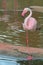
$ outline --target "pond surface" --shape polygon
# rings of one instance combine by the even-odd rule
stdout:
[[[0,55],[0,65],[36,65],[40,64],[38,65],[43,65],[43,59],[35,59],[35,58],[32,60],[27,60],[24,58],[19,57],[21,58],[18,57],[14,57],[8,56]]]
[[[11,43],[15,45],[22,45],[26,46],[26,31],[23,29],[22,24],[24,20],[25,19],[21,17],[21,12],[18,12],[18,16],[16,17],[15,18],[16,14],[15,15],[14,17],[14,12],[9,12],[11,13],[10,16],[9,21],[8,22],[2,21],[0,21],[0,42],[6,42]],[[43,48],[43,13],[35,12],[33,12],[33,17],[35,17],[38,23],[38,26],[41,26],[41,29],[36,31],[30,32],[32,31],[28,31],[28,37],[29,43],[28,41],[28,46],[36,47],[40,47]]]
[[[21,13],[22,11],[16,11],[14,12],[14,11],[9,11],[7,12],[7,15],[9,15],[9,20],[7,22],[6,21],[0,21],[0,42],[8,42],[8,43],[11,43],[15,45],[23,45],[26,46],[26,33],[23,28],[23,30],[22,23],[23,23],[25,17],[24,18],[21,16]],[[28,31],[28,37],[29,39],[28,40],[30,41],[28,42],[28,46],[32,46],[32,47],[40,47],[43,48],[43,13],[42,12],[36,12],[36,11],[33,11],[33,15],[32,16],[35,17],[38,23],[39,28],[41,26],[41,29],[34,32]],[[33,6],[39,6],[40,5],[40,6],[43,6],[43,4],[42,3],[43,1],[41,0],[41,1],[39,0],[38,1],[35,1],[33,0],[31,1],[31,0],[28,1],[25,0],[25,1],[22,0],[22,1],[21,0],[15,1],[18,2],[14,5],[14,0],[12,1],[12,0],[6,0],[7,2],[6,4],[7,4],[7,8],[8,10],[11,10],[14,6],[16,7],[17,10],[23,10],[23,8],[28,7],[33,5]],[[3,15],[5,12],[0,11],[0,17],[3,16]],[[2,8],[2,0],[0,0],[0,2],[1,4],[0,4],[1,5],[0,8]],[[38,3],[40,1],[40,3]],[[13,3],[12,5],[11,3]],[[10,2],[10,5],[9,2]],[[11,7],[11,6],[13,6]],[[18,4],[17,3],[18,3]],[[30,4],[29,3],[30,3]],[[17,5],[16,4],[17,4]],[[8,6],[9,5],[9,6]],[[15,6],[16,5],[16,6]],[[28,14],[27,15],[28,15]]]

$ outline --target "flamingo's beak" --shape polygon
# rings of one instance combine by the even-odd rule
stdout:
[[[24,12],[22,12],[21,16],[25,17],[24,16]]]
[[[23,10],[22,14],[21,14],[24,18],[24,16],[27,12],[27,10]]]

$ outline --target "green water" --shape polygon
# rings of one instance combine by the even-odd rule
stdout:
[[[0,21],[0,42],[8,42],[8,43],[11,43],[16,45],[23,45],[26,46],[26,32],[23,30],[22,23],[23,23],[24,18],[21,17],[20,15],[21,15],[21,12],[18,12],[18,15],[19,17],[16,17],[13,15],[13,13],[11,12],[12,14],[10,14],[11,16],[10,16],[10,19],[9,22],[3,22],[3,21]],[[31,31],[28,31],[28,38],[29,38],[28,40],[29,40],[29,43],[28,44],[29,46],[32,46],[32,47],[40,47],[43,48],[43,25],[42,24],[43,24],[42,20],[43,21],[43,18],[41,18],[41,17],[43,17],[43,15],[41,13],[33,12],[33,17],[35,17],[37,20],[38,21],[38,26],[42,25],[41,27],[41,30],[37,30],[37,31],[31,32]],[[38,15],[37,18],[36,15]],[[14,18],[15,17],[15,18]],[[40,17],[40,18],[39,18]]]
[[[3,21],[0,21],[0,42],[8,42],[8,43],[11,43],[16,45],[23,45],[26,46],[26,32],[23,30],[22,23],[23,23],[24,18],[22,18],[20,15],[21,15],[21,12],[18,12],[18,15],[19,17],[16,17],[13,15],[13,12],[11,12],[12,14],[10,14],[11,16],[10,16],[10,19],[9,22],[3,22]],[[42,25],[40,30],[37,30],[37,31],[31,32],[31,31],[28,31],[28,38],[30,38],[28,39],[29,40],[29,43],[28,44],[29,46],[32,46],[32,47],[40,47],[43,48],[43,26]],[[38,26],[40,26],[41,24],[43,24],[42,20],[43,21],[43,18],[41,18],[41,17],[43,17],[42,13],[33,12],[33,17],[35,17],[37,19],[38,22]],[[37,18],[36,15],[38,15]],[[14,18],[15,17],[15,18]],[[40,18],[39,17],[40,17]]]
[[[7,14],[10,15],[9,21],[8,22],[0,21],[0,42],[6,42],[11,43],[17,45],[22,45],[26,46],[26,33],[23,29],[22,24],[24,20],[25,19],[21,16],[21,12],[23,11],[14,12],[12,11],[13,12],[9,11],[8,10]],[[28,35],[29,41],[28,45],[34,47],[39,47],[43,48],[43,24],[42,26],[43,22],[43,13],[41,12],[37,12],[33,11],[33,15],[31,16],[35,17],[38,23],[38,26],[42,25],[41,28],[41,30],[38,30],[34,32],[28,31]],[[24,0],[20,1],[22,0],[17,0],[18,5],[16,6],[16,10],[18,6],[18,10],[22,10],[24,7],[28,7],[34,5],[35,7],[35,5],[39,6],[43,6],[42,2],[43,2],[42,0],[35,1],[34,0],[30,1],[32,0],[27,1],[29,0],[25,1],[27,0],[23,1]],[[7,9],[10,10],[11,9],[12,10],[14,7],[14,0],[13,1],[11,0],[6,0],[7,2]],[[3,16],[4,12],[0,11],[0,16]],[[1,4],[0,8],[2,8],[2,0],[0,0],[0,4],[1,2],[0,6]],[[38,2],[40,1],[40,3]],[[10,1],[10,5],[9,3]],[[12,5],[12,3],[13,3],[13,4]],[[11,6],[12,6],[13,7],[11,7]]]

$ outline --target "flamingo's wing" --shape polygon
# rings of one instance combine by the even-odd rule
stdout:
[[[36,29],[37,25],[37,23],[36,19],[35,19],[31,17],[28,21],[28,28],[27,26],[28,30],[31,30]]]

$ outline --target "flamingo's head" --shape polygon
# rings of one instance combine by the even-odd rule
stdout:
[[[24,8],[24,9],[21,15],[23,16],[27,13],[29,9],[28,8]]]

